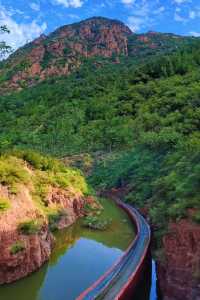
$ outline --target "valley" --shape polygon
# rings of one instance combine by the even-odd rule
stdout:
[[[108,201],[102,213],[99,195],[120,199],[138,209],[151,226],[152,234],[151,252],[156,264],[159,287],[164,300],[198,300],[200,296],[200,201],[199,197],[200,175],[200,38],[150,31],[143,34],[136,34],[120,21],[99,17],[95,17],[74,24],[61,27],[47,36],[43,35],[10,55],[7,60],[0,61],[0,250],[3,254],[0,259],[0,284],[9,283],[26,276],[35,271],[32,275],[15,283],[0,286],[0,295],[4,295],[3,300],[10,300],[15,293],[20,300],[26,283],[32,290],[32,300],[46,299],[59,293],[59,300],[64,299],[64,293],[71,293],[73,299],[100,277],[124,252],[133,238],[133,229],[126,216]],[[87,274],[82,286],[76,287],[75,280],[83,263]],[[68,292],[62,279],[69,276],[68,272],[73,273]],[[63,275],[60,286],[55,287],[54,282],[59,274]],[[85,219],[86,228],[80,227],[80,217]],[[103,214],[109,214],[105,222],[99,220]],[[92,263],[95,267],[92,277],[89,271]],[[87,251],[92,254],[87,260]]]

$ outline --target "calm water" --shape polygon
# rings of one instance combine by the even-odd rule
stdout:
[[[38,271],[24,279],[12,284],[0,287],[0,300],[73,300],[84,290],[103,274],[124,252],[134,237],[134,229],[127,215],[112,202],[107,200],[102,200],[105,208],[104,213],[104,217],[112,218],[112,225],[107,231],[92,231],[81,226],[79,222],[67,229],[56,233],[56,244],[54,250],[48,263]]]

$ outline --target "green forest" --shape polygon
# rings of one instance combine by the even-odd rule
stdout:
[[[0,96],[0,149],[2,153],[14,149],[31,149],[60,158],[87,153],[86,157],[91,157],[92,170],[89,175],[89,182],[97,189],[108,189],[115,187],[126,186],[128,191],[126,200],[138,207],[148,207],[152,221],[163,232],[169,219],[178,220],[183,217],[190,217],[194,221],[200,223],[200,203],[199,199],[200,183],[200,43],[197,42],[190,46],[186,46],[170,54],[161,54],[142,62],[134,62],[131,57],[127,58],[121,58],[121,64],[113,64],[111,60],[96,57],[85,61],[79,69],[68,77],[52,78],[33,87],[26,88],[21,91]]]

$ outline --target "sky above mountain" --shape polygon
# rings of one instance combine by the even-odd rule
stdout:
[[[11,32],[9,35],[4,35],[4,39],[15,49],[32,40],[43,33],[47,34],[53,31],[58,27],[67,24],[73,23],[94,16],[101,16],[121,20],[130,27],[136,33],[145,32],[150,30],[162,32],[170,32],[183,35],[189,35],[200,36],[200,0],[108,0],[28,0],[0,0],[0,25],[7,25]]]

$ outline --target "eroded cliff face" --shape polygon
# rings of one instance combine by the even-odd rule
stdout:
[[[7,86],[12,89],[20,89],[27,85],[29,86],[52,76],[58,76],[67,75],[80,66],[83,59],[95,56],[99,56],[109,58],[115,55],[128,55],[128,38],[132,33],[130,29],[122,23],[118,21],[105,19],[106,18],[92,18],[85,21],[71,25],[63,26],[48,36],[42,36],[18,51],[8,60],[8,66],[12,66],[12,70],[9,74],[9,79],[5,84],[4,88]]]
[[[164,300],[200,300],[200,225],[195,224],[188,220],[183,220],[177,223],[171,223],[169,226],[169,233],[163,238],[164,256],[164,261],[158,263],[158,277],[161,290]]]
[[[31,193],[28,187],[22,185],[17,195],[11,195],[7,187],[0,185],[0,197],[4,199],[9,199],[11,203],[11,207],[6,211],[0,214],[0,284],[9,283],[26,276],[41,267],[49,258],[52,250],[54,239],[52,234],[50,231],[48,219],[37,206],[35,202],[33,201]],[[52,210],[57,208],[62,209],[62,214],[57,223],[57,228],[63,228],[72,224],[79,217],[84,214],[84,206],[87,200],[81,193],[76,193],[71,189],[66,190],[64,189],[51,187],[46,198],[46,206]],[[30,234],[25,234],[19,230],[19,224],[28,220],[39,220],[41,225],[37,233]],[[16,250],[18,246],[23,248]],[[88,201],[91,201],[91,196]]]
[[[143,34],[135,34],[124,24],[117,20],[113,20],[101,17],[94,17],[83,21],[69,25],[64,26],[59,28],[48,36],[43,35],[36,39],[32,42],[19,49],[8,58],[0,68],[0,93],[6,93],[15,90],[20,90],[26,87],[29,87],[52,77],[67,76],[77,69],[89,58],[96,57],[96,61],[94,65],[99,67],[107,61],[119,64],[122,57],[130,57],[133,59],[143,59],[155,54],[170,52],[176,49],[181,45],[190,42],[192,38],[186,38],[170,34],[163,34],[154,32],[150,32]]]

